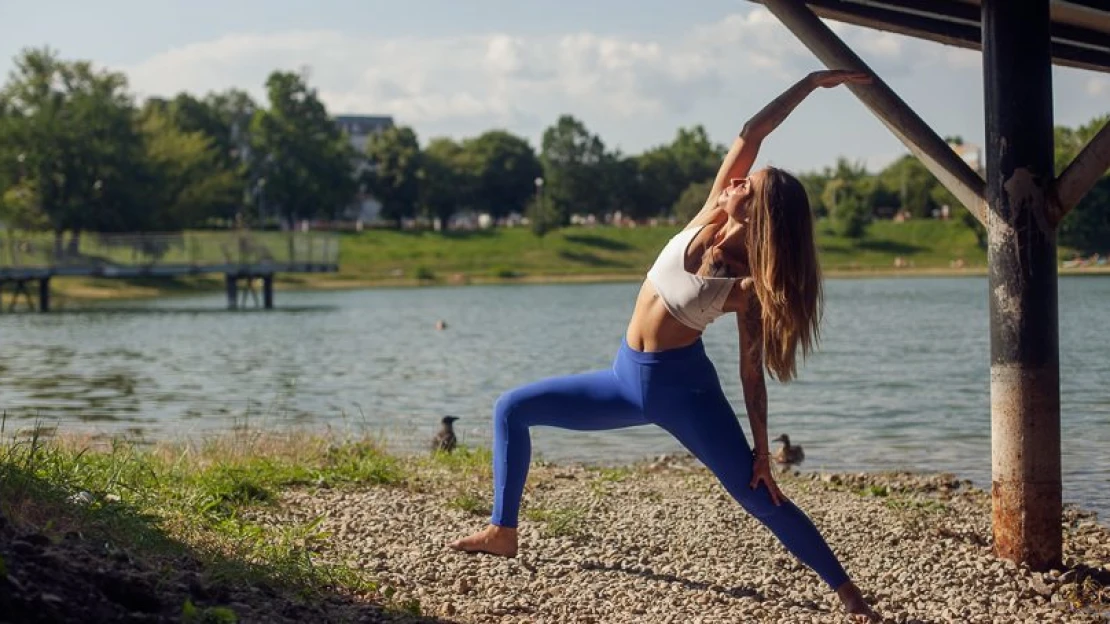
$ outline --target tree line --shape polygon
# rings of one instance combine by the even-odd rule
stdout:
[[[275,70],[266,80],[266,101],[260,104],[238,88],[198,97],[188,93],[136,102],[122,73],[95,69],[90,62],[63,60],[51,49],[27,49],[15,58],[14,69],[0,91],[0,221],[12,228],[54,230],[59,241],[67,231],[74,242],[83,231],[179,231],[185,228],[224,227],[242,221],[255,227],[341,217],[359,196],[367,194],[380,201],[382,222],[395,227],[413,219],[444,224],[460,212],[486,213],[496,222],[512,214],[526,214],[537,234],[568,223],[575,214],[603,220],[617,213],[628,219],[687,218],[700,208],[727,147],[711,142],[704,127],[679,128],[671,141],[631,155],[610,148],[578,118],[564,114],[544,131],[538,151],[524,138],[499,129],[461,140],[439,137],[422,144],[412,127],[395,126],[371,136],[363,152],[355,148],[301,74]],[[875,174],[842,157],[834,166],[800,174],[815,214],[844,236],[864,237],[868,222],[878,218],[931,218],[947,214],[964,221],[985,241],[985,231],[913,156],[906,155]],[[1104,178],[1061,226],[1061,243],[1085,250],[1110,249],[1110,178]],[[1107,120],[1105,116],[1080,127],[1056,129],[1056,161],[1061,168]]]

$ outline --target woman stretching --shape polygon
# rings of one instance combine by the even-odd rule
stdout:
[[[767,433],[767,399],[764,370],[784,383],[795,377],[797,349],[805,356],[818,339],[822,289],[809,202],[803,186],[793,176],[772,167],[749,173],[762,140],[815,88],[870,81],[865,74],[843,71],[820,71],[802,79],[749,120],[725,157],[704,207],[685,228],[665,245],[641,287],[626,334],[611,369],[543,380],[506,392],[496,401],[493,423],[494,506],[488,528],[450,544],[453,549],[513,557],[518,550],[517,521],[531,454],[529,427],[536,425],[599,431],[654,423],[670,432],[712,472],[740,505],[769,528],[790,552],[811,568],[838,594],[848,612],[865,621],[877,618],[809,518],[781,493],[772,476]],[[701,336],[708,323],[727,313],[736,313],[740,345],[739,370],[755,448],[754,454],[722,389],[714,367],[705,352]]]

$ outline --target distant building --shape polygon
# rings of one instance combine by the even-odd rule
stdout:
[[[392,116],[360,115],[339,115],[334,117],[334,121],[347,136],[356,153],[355,175],[360,177],[366,172],[372,169],[372,165],[365,156],[367,144],[370,138],[395,125]],[[364,222],[372,222],[377,220],[381,210],[381,203],[362,188],[353,204],[347,208],[345,218]]]
[[[981,146],[967,143],[957,144],[949,142],[949,146],[974,170],[981,173],[983,172],[983,151]]]

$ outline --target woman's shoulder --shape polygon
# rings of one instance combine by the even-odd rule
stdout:
[[[727,298],[723,310],[726,312],[732,312],[737,314],[738,316],[743,317],[751,311],[753,302],[758,303],[755,296],[754,281],[750,275],[737,277]]]

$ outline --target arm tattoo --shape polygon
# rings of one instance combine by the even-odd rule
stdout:
[[[723,261],[716,260],[711,262],[709,266],[708,275],[712,277],[734,277],[733,272],[729,266]]]
[[[749,419],[753,441],[753,448],[767,450],[767,416],[768,406],[762,354],[762,320],[759,305],[753,294],[743,312],[741,345],[742,353],[742,363],[741,370],[745,404]]]

